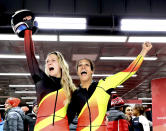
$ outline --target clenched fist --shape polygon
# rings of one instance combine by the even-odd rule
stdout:
[[[152,47],[152,46],[151,42],[144,42],[142,45],[142,49],[146,50],[148,52]]]
[[[146,55],[152,47],[152,46],[151,42],[144,42],[142,45],[142,52],[141,50],[140,55],[144,56],[142,57],[146,56]]]

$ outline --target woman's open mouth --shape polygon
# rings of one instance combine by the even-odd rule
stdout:
[[[49,71],[53,71],[54,69],[55,68],[51,67],[50,66]]]
[[[82,75],[87,74],[87,72],[86,71],[82,71],[81,74]]]

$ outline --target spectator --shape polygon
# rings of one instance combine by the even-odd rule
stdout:
[[[71,123],[70,123],[69,127],[70,131],[76,131],[78,120],[77,116],[75,116],[75,117]]]
[[[128,106],[125,106],[124,111],[126,118],[128,122],[129,131],[133,131],[132,125],[132,121],[133,111],[131,106],[130,105],[126,105]]]
[[[139,104],[136,104],[133,109],[133,115],[136,116],[132,121],[132,124],[134,128],[134,131],[150,131],[150,128],[148,119],[144,116],[143,117],[144,110],[143,106]]]
[[[1,112],[0,115],[0,131],[3,131],[3,128],[4,122],[1,116]]]
[[[25,124],[24,128],[25,130],[23,131],[34,131],[34,127],[36,122],[38,107],[36,99],[33,103],[32,112],[27,114],[25,117]]]
[[[26,112],[30,111],[28,110],[30,109],[26,106],[22,106],[21,108],[26,115]]]
[[[145,110],[145,115],[148,120],[149,120],[150,130],[151,131],[153,131],[153,127],[152,124],[153,126],[152,119],[152,111],[151,107],[147,107]]]
[[[20,103],[20,99],[12,97],[11,97],[7,99],[5,103],[5,109],[6,113],[5,116],[5,120],[3,130],[6,131],[24,131],[24,116],[25,118],[24,112],[20,109],[22,108],[18,107],[19,103]]]
[[[123,107],[125,103],[123,99],[122,98],[117,96],[118,95],[113,95],[113,99],[111,101],[111,109],[107,112],[107,116],[106,120],[108,121],[107,124],[107,130],[110,131],[129,131],[128,127],[128,123],[126,119],[125,114],[121,111],[123,111]]]

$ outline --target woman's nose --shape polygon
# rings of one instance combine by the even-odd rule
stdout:
[[[48,65],[51,65],[53,63],[50,61],[49,60]]]
[[[83,65],[82,68],[85,69],[85,65]]]

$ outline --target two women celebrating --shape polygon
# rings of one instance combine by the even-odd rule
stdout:
[[[33,80],[36,86],[36,92],[39,109],[38,109],[36,125],[34,130],[36,131],[40,130],[45,131],[63,130],[64,131],[69,130],[68,122],[70,123],[77,114],[78,120],[77,130],[83,130],[87,131],[92,130],[96,130],[105,131],[107,126],[104,126],[104,119],[106,112],[111,90],[121,84],[133,75],[140,67],[144,57],[152,47],[151,43],[145,42],[142,46],[142,50],[135,60],[130,64],[128,68],[112,76],[107,77],[104,79],[102,79],[98,82],[94,82],[92,78],[92,74],[94,73],[94,65],[92,61],[86,58],[82,59],[77,62],[77,73],[80,79],[80,86],[76,89],[69,74],[69,68],[62,54],[58,51],[52,52],[48,54],[45,63],[45,71],[41,70],[35,57],[34,49],[34,45],[32,39],[32,34],[36,28],[34,20],[35,18],[32,12],[28,10],[22,10],[15,13],[12,18],[12,21],[17,21],[13,28],[16,33],[20,36],[24,36],[25,50],[28,66]],[[24,29],[20,27],[25,26]],[[24,35],[20,35],[21,32]],[[18,21],[17,19],[21,19]]]

